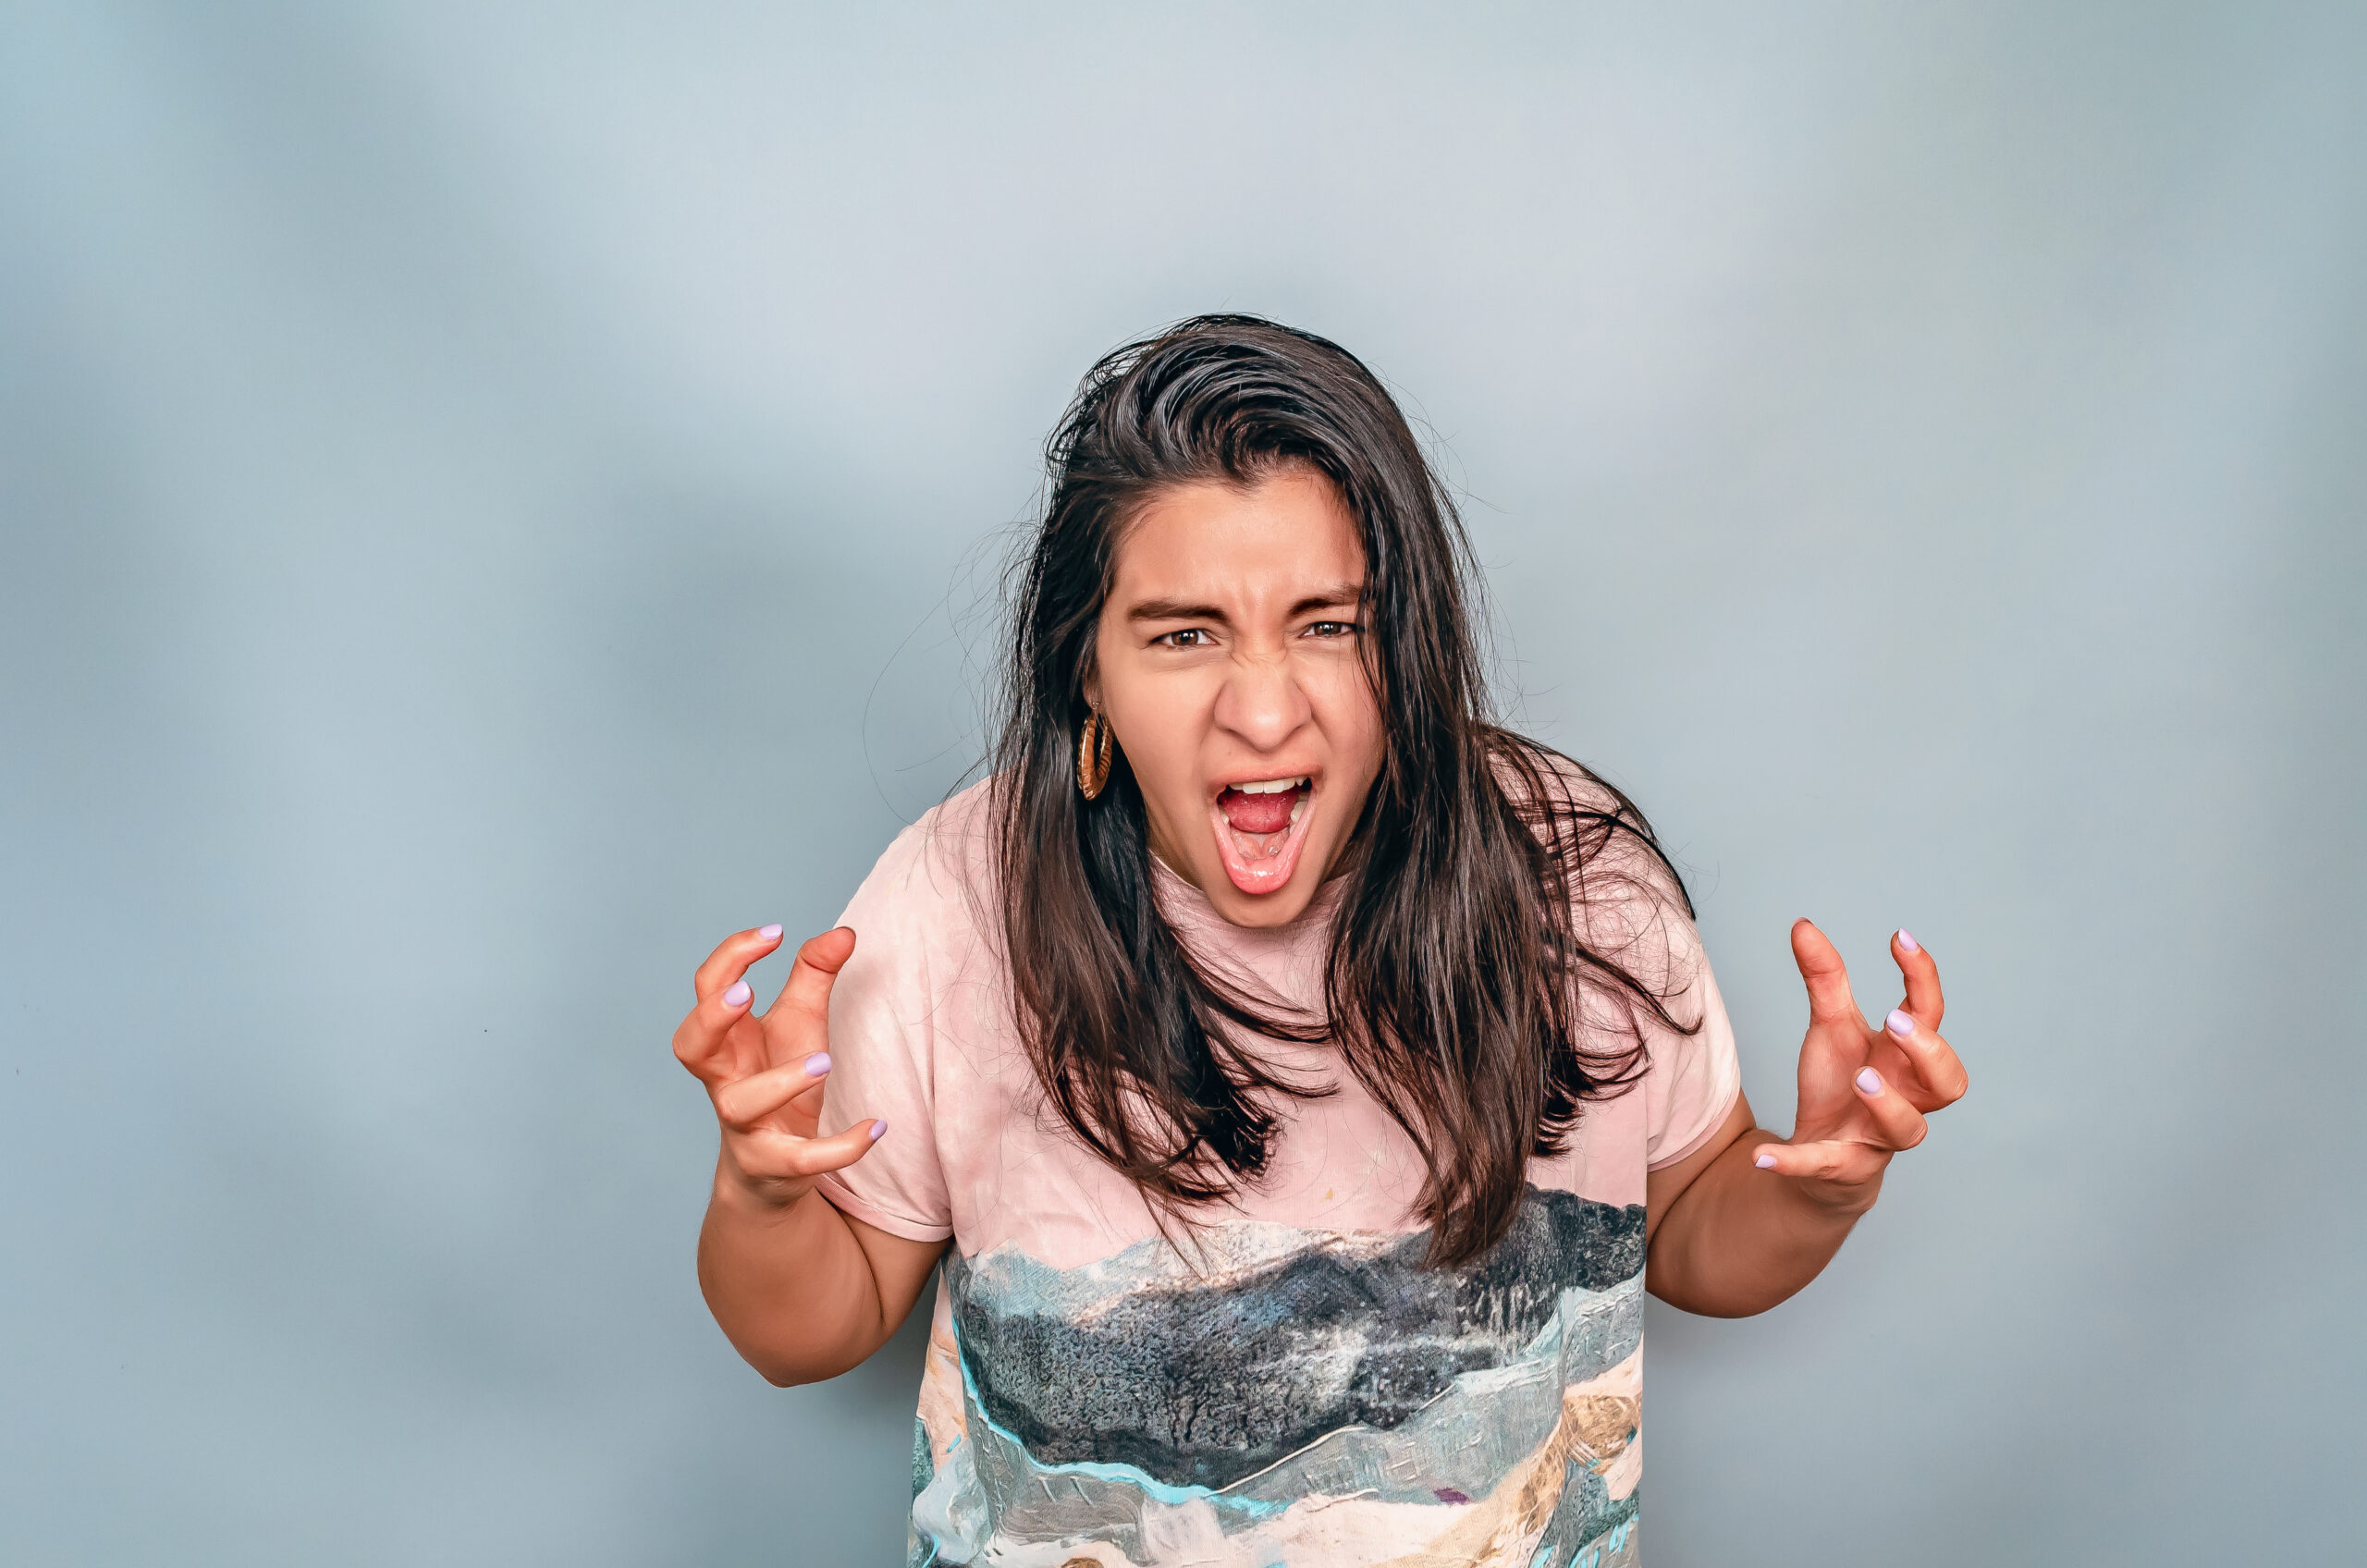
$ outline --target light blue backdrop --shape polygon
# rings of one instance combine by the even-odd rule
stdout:
[[[712,1122],[666,1047],[695,959],[733,926],[827,925],[878,850],[975,755],[970,678],[993,656],[997,552],[1034,503],[1038,446],[1080,371],[1112,343],[1190,312],[1251,308],[1335,336],[1378,366],[1437,436],[1491,577],[1504,680],[1523,723],[1631,788],[1689,867],[1762,1111],[1783,1125],[1803,1014],[1784,930],[1815,915],[1886,1006],[1883,937],[1905,923],[1939,955],[1975,1082],[1823,1281],[1761,1320],[1651,1319],[1653,1563],[2336,1562],[2367,1553],[2358,1488],[2363,590],[2367,592],[2367,12],[2278,6],[957,7],[78,4],[6,6],[0,54],[0,1559],[21,1563],[867,1563],[899,1554],[916,1341],[833,1385],[780,1393],[742,1366],[704,1314],[690,1266]]]

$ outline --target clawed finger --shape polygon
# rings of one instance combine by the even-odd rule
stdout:
[[[736,1053],[730,1048],[731,1030],[747,1017],[753,991],[744,979],[737,978],[701,999],[679,1025],[672,1041],[675,1055],[690,1072],[713,1086],[751,1072],[757,1063],[736,1059],[762,1053],[760,1045],[752,1040],[742,1044],[747,1047]]]
[[[1922,1110],[1934,1110],[1956,1102],[1968,1089],[1968,1075],[1953,1048],[1929,1024],[1904,1009],[1894,1011],[1885,1021],[1885,1035],[1911,1064],[1919,1082],[1919,1095],[1914,1086],[1900,1084],[1901,1089],[1917,1098]]]
[[[1797,921],[1791,930],[1791,942],[1797,964],[1809,994],[1811,1024],[1845,1022],[1862,1030],[1865,1022],[1854,1000],[1845,963],[1834,946],[1813,923],[1804,918]]]
[[[828,1049],[829,998],[838,974],[853,955],[857,938],[852,927],[839,926],[803,942],[776,1002],[763,1014],[762,1023],[769,1060],[774,1062],[794,1061]]]
[[[1901,1092],[1886,1082],[1875,1068],[1870,1065],[1859,1070],[1853,1081],[1855,1089],[1871,1115],[1883,1142],[1891,1150],[1901,1151],[1916,1147],[1924,1138],[1928,1129],[1924,1116]]]
[[[712,1086],[749,1071],[760,1062],[761,1050],[753,1037],[737,1052],[729,1049],[732,1029],[747,1013],[752,993],[744,978],[745,969],[772,951],[780,940],[782,926],[772,925],[732,934],[717,946],[693,974],[693,988],[698,1000],[673,1035],[673,1051],[688,1071]]]
[[[853,952],[857,937],[852,927],[838,926],[806,940],[799,949],[792,967],[773,1007],[767,1011],[768,1022],[778,1015],[792,1015],[803,1021],[827,1025],[828,1000],[835,977]]]
[[[1756,1145],[1752,1160],[1759,1168],[1783,1176],[1860,1184],[1874,1180],[1885,1170],[1891,1152],[1866,1144],[1846,1140],[1830,1140],[1794,1145],[1767,1142]]]
[[[888,1131],[885,1121],[861,1121],[828,1138],[808,1139],[769,1128],[760,1128],[733,1137],[732,1158],[742,1170],[754,1177],[776,1179],[810,1178],[850,1166],[865,1155]]]
[[[1936,1031],[1944,1021],[1944,1000],[1935,962],[1910,933],[1902,928],[1894,934],[1891,951],[1901,971],[1905,984],[1904,1009],[1927,1029]]]
[[[820,1084],[831,1066],[829,1056],[817,1052],[802,1062],[754,1073],[716,1088],[713,1096],[717,1117],[727,1126],[742,1132],[752,1128],[805,1092]]]
[[[735,933],[717,945],[693,974],[694,995],[704,1000],[740,978],[746,969],[777,949],[783,936],[783,926],[775,924]]]

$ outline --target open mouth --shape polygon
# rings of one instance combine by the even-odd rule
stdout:
[[[1238,783],[1220,789],[1211,806],[1211,817],[1220,853],[1232,882],[1243,892],[1255,895],[1274,892],[1291,881],[1311,817],[1312,778],[1299,776]]]

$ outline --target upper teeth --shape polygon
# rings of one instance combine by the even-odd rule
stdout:
[[[1245,794],[1262,794],[1282,792],[1296,789],[1308,782],[1308,778],[1303,776],[1299,778],[1240,783],[1230,788]]]

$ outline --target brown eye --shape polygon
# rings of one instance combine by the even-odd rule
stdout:
[[[1178,648],[1198,647],[1206,645],[1208,634],[1200,629],[1187,629],[1165,634],[1154,639],[1154,643]]]
[[[1319,637],[1333,638],[1353,634],[1357,629],[1355,623],[1340,621],[1321,621],[1310,625],[1307,630],[1308,634]]]

